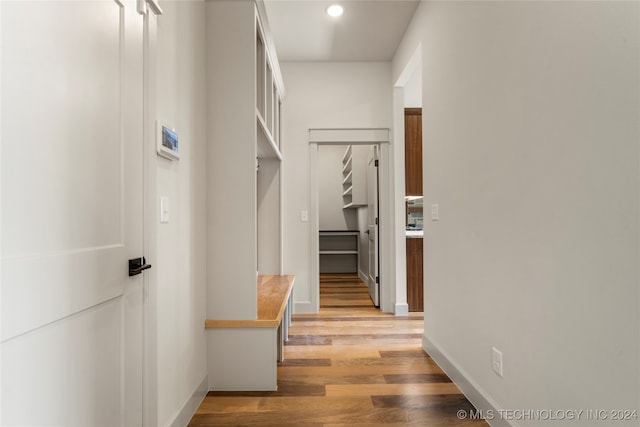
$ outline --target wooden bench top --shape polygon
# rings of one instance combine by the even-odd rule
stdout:
[[[274,275],[265,275],[257,277],[257,319],[253,320],[205,320],[205,328],[277,328],[280,324],[285,308],[293,287],[295,276],[291,275],[282,276]]]

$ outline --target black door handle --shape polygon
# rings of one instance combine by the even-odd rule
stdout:
[[[135,276],[152,267],[152,264],[146,264],[146,259],[143,257],[139,258],[129,259],[129,276]]]

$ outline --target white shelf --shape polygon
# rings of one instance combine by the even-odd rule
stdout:
[[[265,123],[260,111],[256,108],[256,119],[258,128],[257,131],[257,154],[258,158],[277,158],[278,160],[282,160],[282,156],[274,140]]]
[[[343,206],[343,209],[345,209],[363,207],[367,206],[367,204],[363,204],[350,202]]]
[[[345,153],[342,160],[343,164],[346,163],[347,159],[351,156],[352,151],[352,147],[350,144],[345,151]]]
[[[332,231],[319,231],[319,245],[320,271],[326,273],[350,273],[357,272],[359,263],[358,259],[359,255],[359,231],[347,230],[341,231],[337,229]]]
[[[320,231],[321,236],[355,236],[359,235],[359,231]]]
[[[349,173],[344,179],[342,183],[344,185],[348,185],[352,183],[352,179],[353,173],[351,170]]]
[[[351,171],[352,161],[352,157],[350,156],[347,161],[344,165],[342,170],[343,174],[347,173]]]
[[[326,251],[320,251],[318,252],[322,255],[357,255],[358,253],[358,251],[340,251],[332,250],[328,250]]]
[[[366,184],[367,151],[369,148],[365,146],[355,146],[349,145],[342,159],[344,165],[342,170],[343,178],[343,209],[354,208],[367,205]]]

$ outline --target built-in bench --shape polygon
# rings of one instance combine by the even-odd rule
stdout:
[[[277,390],[277,361],[284,361],[284,343],[288,338],[288,328],[291,324],[292,302],[292,293],[295,276],[264,275],[257,278],[257,318],[244,320],[205,320],[208,337],[209,372],[212,377],[209,382],[211,390]]]

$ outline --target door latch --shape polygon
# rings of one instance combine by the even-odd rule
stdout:
[[[141,273],[145,270],[149,269],[153,266],[150,264],[146,264],[146,259],[143,257],[139,258],[135,258],[128,261],[129,265],[129,276],[133,276],[137,275]]]

